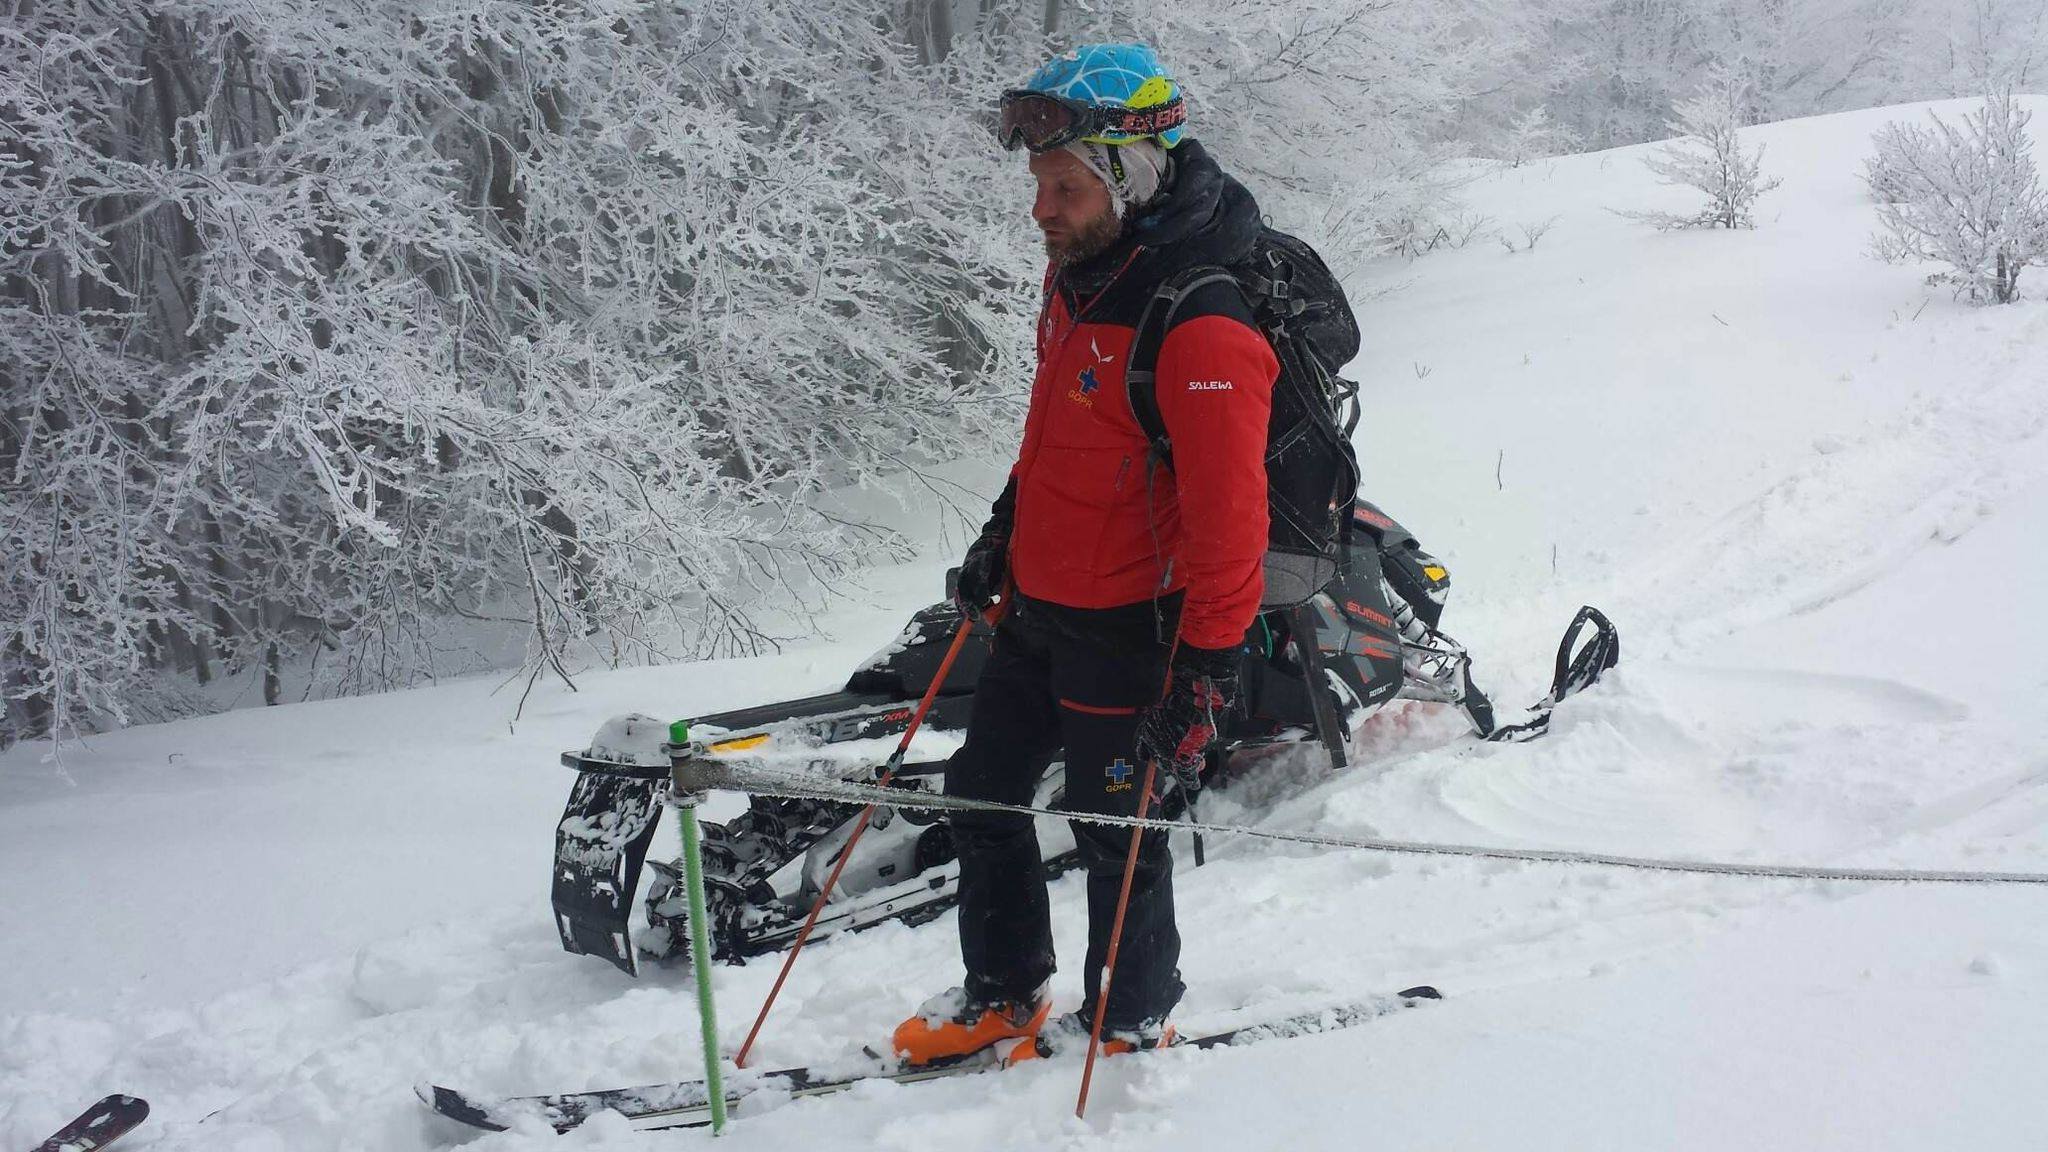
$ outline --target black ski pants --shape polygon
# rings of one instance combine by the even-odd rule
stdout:
[[[1013,804],[1031,803],[1043,766],[1056,750],[1064,749],[1064,810],[1135,815],[1145,774],[1134,752],[1140,714],[1162,697],[1177,621],[1178,598],[1099,610],[1069,608],[1013,595],[976,688],[965,744],[947,764],[946,793]],[[949,817],[961,863],[959,923],[967,993],[978,1000],[1027,999],[1056,969],[1040,846],[1031,818],[1009,814],[954,812]],[[1132,1028],[1166,1017],[1184,991],[1177,968],[1180,942],[1174,922],[1171,858],[1165,832],[1147,831],[1141,841],[1105,1022],[1107,1028]],[[1089,932],[1084,978],[1088,1012],[1096,1002],[1129,845],[1130,829],[1073,821],[1073,830],[1086,876]]]

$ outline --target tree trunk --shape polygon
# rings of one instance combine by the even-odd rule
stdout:
[[[273,639],[266,644],[264,659],[263,688],[263,698],[266,706],[277,706],[281,699],[281,661],[278,643]]]
[[[926,65],[942,63],[950,54],[954,32],[951,0],[914,0],[914,8],[922,8],[921,14],[913,17],[911,30],[916,41],[919,63]]]

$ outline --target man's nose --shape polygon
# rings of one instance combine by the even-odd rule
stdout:
[[[1058,212],[1054,197],[1046,191],[1041,189],[1035,196],[1032,214],[1035,221],[1041,224],[1048,223],[1057,218]]]

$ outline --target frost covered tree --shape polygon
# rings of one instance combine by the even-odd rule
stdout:
[[[1912,13],[1927,0],[1724,0],[1714,31],[1704,46],[1711,55],[1704,71],[1710,73],[1716,60],[1738,61],[1747,87],[1746,123],[1761,123],[1898,100],[1905,89]]]
[[[1739,137],[1750,92],[1748,83],[1735,67],[1717,63],[1695,96],[1678,104],[1678,117],[1669,127],[1681,137],[1645,159],[1644,164],[1667,184],[1693,188],[1707,196],[1707,205],[1695,213],[1626,212],[1622,215],[1664,228],[1702,227],[1753,228],[1753,207],[1760,196],[1780,185],[1780,179],[1764,177],[1761,171],[1762,146],[1746,152]]]
[[[1480,92],[1495,56],[1519,52],[1524,31],[1487,0],[1339,0],[1311,5],[1276,4],[1268,0],[1180,0],[1098,18],[1086,26],[1091,37],[1150,39],[1181,75],[1200,134],[1257,193],[1264,209],[1282,226],[1312,238],[1341,274],[1378,255],[1401,250],[1414,235],[1433,233],[1449,214],[1457,182],[1443,163],[1460,152],[1452,138],[1457,107]]]
[[[1911,66],[1916,98],[1936,96],[1969,97],[2000,90],[2037,91],[2048,72],[2048,0],[1927,0],[1916,6]]]
[[[1560,155],[1573,151],[1579,143],[1578,134],[1572,129],[1555,121],[1543,104],[1534,104],[1519,114],[1508,124],[1495,155],[1510,167],[1518,167],[1541,158]]]
[[[224,0],[107,4],[44,0],[0,20],[0,446],[0,681],[9,706],[0,739],[161,715],[188,707],[182,685],[255,674],[276,700],[288,675],[317,691],[376,689],[498,662],[475,644],[522,637],[533,669],[755,648],[757,606],[901,549],[890,535],[819,511],[814,495],[962,452],[1015,419],[1013,376],[1033,269],[1026,237],[1001,245],[1005,204],[963,194],[999,165],[968,102],[933,98],[934,72],[860,0],[804,4],[316,3],[281,10]]]
[[[539,670],[750,650],[773,640],[763,610],[812,606],[856,564],[902,553],[903,540],[828,510],[829,490],[883,485],[1014,436],[1039,269],[1020,160],[992,146],[985,114],[1004,81],[1025,76],[1058,39],[1154,38],[1185,78],[1201,127],[1280,215],[1311,228],[1343,264],[1383,251],[1411,220],[1444,211],[1448,122],[1497,42],[1483,0],[1446,5],[1349,0],[1304,9],[1248,0],[1115,5],[723,0],[316,0],[284,6],[237,0],[0,0],[0,743],[253,699],[378,689],[517,661]]]
[[[1915,43],[1934,40],[1938,33],[1913,21],[1920,10],[1961,0],[1528,0],[1526,7],[1542,17],[1532,49],[1503,67],[1494,82],[1520,107],[1540,100],[1556,120],[1596,149],[1659,139],[1683,100],[1698,89],[1717,60],[1744,60],[1750,88],[1744,122],[1761,122],[1931,95],[1908,74]]]
[[[2048,264],[2048,195],[2040,181],[2027,128],[2031,115],[2006,92],[1988,97],[1980,110],[1964,114],[1960,128],[1929,112],[1930,125],[1894,123],[1879,131],[1873,141],[1877,152],[1866,164],[1866,179],[1878,200],[1881,231],[1873,243],[1881,258],[1935,260],[1949,267],[1929,280],[1950,283],[1971,299],[2007,303],[2017,300],[2020,274],[2026,266]]]
[[[1743,122],[1756,123],[1905,101],[1978,93],[1997,85],[2037,89],[2048,54],[2048,0],[1515,0],[1511,3],[1458,0],[1429,14],[1457,27],[1459,40],[1445,61],[1459,91],[1448,122],[1436,125],[1433,140],[1457,140],[1472,154],[1512,158],[1507,142],[1516,120],[1537,106],[1586,148],[1604,148],[1652,141],[1663,136],[1679,105],[1703,84],[1716,61],[1741,61],[1748,87]],[[1382,41],[1389,28],[1416,22],[1423,6],[1413,0],[1394,0],[1364,22],[1373,35],[1357,48],[1368,58],[1389,59],[1407,50],[1400,41]],[[1286,6],[1264,2],[1244,5],[1251,29]],[[1379,92],[1391,101],[1404,94],[1398,83]],[[1478,48],[1477,59],[1457,49]]]

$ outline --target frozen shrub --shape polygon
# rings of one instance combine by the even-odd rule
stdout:
[[[2048,203],[2033,159],[2027,126],[2031,115],[2005,93],[1988,97],[1980,110],[1965,114],[1960,128],[1929,113],[1930,125],[1893,123],[1874,135],[1876,153],[1866,164],[1866,180],[1878,200],[1881,230],[1874,239],[1874,252],[1886,260],[1934,260],[1949,268],[1930,277],[1930,283],[1948,283],[1971,299],[2007,303],[2017,298],[2019,275],[2027,265],[2048,263]]]
[[[1676,105],[1678,119],[1669,126],[1682,136],[1643,161],[1668,184],[1692,187],[1706,195],[1708,203],[1695,213],[1625,212],[1621,215],[1666,229],[1695,227],[1754,228],[1753,209],[1757,200],[1782,182],[1761,175],[1762,146],[1746,153],[1740,141],[1743,112],[1749,101],[1748,85],[1735,68],[1717,62],[1696,95]]]

